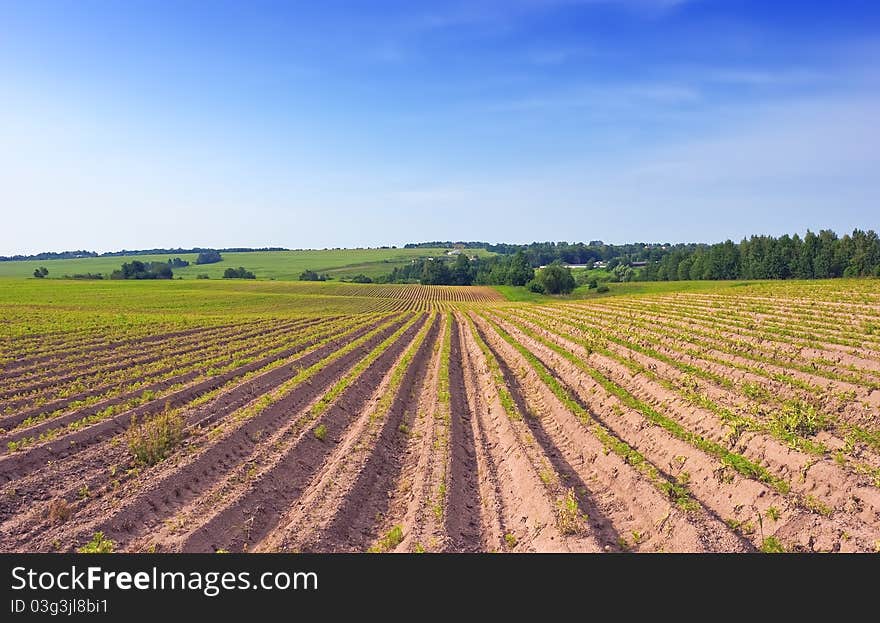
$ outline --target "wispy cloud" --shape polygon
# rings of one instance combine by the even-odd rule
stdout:
[[[754,120],[743,119],[725,132],[655,151],[644,163],[630,172],[643,179],[677,180],[684,184],[713,184],[725,181],[736,185],[757,187],[761,181],[815,181],[822,178],[843,180],[851,176],[870,177],[880,164],[880,152],[875,148],[880,137],[874,118],[880,102],[877,95],[864,94],[833,98],[816,98],[780,101],[770,106],[753,109]]]
[[[440,208],[460,221],[477,210],[483,218],[472,230],[472,236],[496,239],[548,239],[565,234],[549,224],[539,206],[553,206],[585,238],[598,231],[608,240],[623,242],[639,235],[653,241],[680,241],[734,238],[755,233],[788,233],[829,226],[839,229],[880,226],[872,210],[880,189],[875,173],[880,163],[880,154],[875,147],[880,138],[874,119],[880,95],[852,94],[847,96],[795,98],[766,107],[751,107],[714,132],[674,140],[662,145],[646,145],[625,153],[596,153],[586,149],[581,160],[560,160],[532,168],[514,177],[480,174],[449,176],[441,186],[410,189],[391,198],[401,209]],[[439,217],[432,225],[454,237],[454,227]],[[517,223],[512,225],[506,215],[517,213]]]
[[[442,29],[473,25],[480,25],[489,22],[503,22],[507,23],[539,13],[572,8],[585,8],[618,7],[638,14],[653,15],[662,14],[699,0],[490,0],[476,3],[472,2],[454,3],[443,8],[423,12],[410,22],[412,26],[425,30]]]
[[[628,9],[655,11],[667,11],[698,1],[696,0],[523,0],[516,4],[534,9],[544,9],[567,6],[587,6],[591,5],[598,6],[602,5],[611,6],[617,6]]]
[[[539,66],[547,66],[560,65],[575,60],[581,59],[588,55],[589,51],[583,46],[550,46],[546,47],[533,48],[526,53],[526,58],[529,63]]]
[[[377,26],[379,43],[368,47],[366,58],[382,63],[403,61],[413,56],[413,51],[421,46],[427,37],[454,34],[456,38],[472,36],[497,36],[527,29],[531,20],[555,13],[615,8],[637,18],[650,19],[670,14],[676,9],[699,0],[484,0],[480,2],[453,2],[425,8],[420,4],[414,4],[417,8],[394,20],[383,21]],[[526,54],[526,61],[537,66],[559,65],[585,55],[588,51],[583,45],[550,45],[545,48],[536,48]]]
[[[469,195],[464,188],[460,186],[429,186],[427,187],[412,187],[391,192],[390,198],[403,204],[428,205],[439,205],[447,203],[459,203]]]
[[[380,43],[370,50],[366,51],[366,56],[371,60],[379,63],[392,64],[399,63],[406,60],[410,55],[402,44],[399,42],[387,40]]]
[[[588,108],[607,111],[611,110],[636,108],[647,105],[676,107],[693,104],[701,100],[701,92],[696,88],[683,83],[639,83],[582,87],[578,88],[512,99],[494,104],[491,108],[497,111],[558,111],[568,109]]]
[[[705,77],[706,81],[725,84],[749,86],[796,86],[816,82],[827,77],[824,73],[808,69],[791,69],[780,71],[744,68],[727,68],[708,71]]]

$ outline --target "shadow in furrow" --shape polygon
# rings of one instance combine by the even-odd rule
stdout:
[[[387,512],[391,499],[388,494],[395,485],[403,466],[403,458],[407,447],[408,435],[399,429],[403,423],[410,429],[417,412],[422,388],[431,359],[433,347],[441,325],[437,317],[405,373],[399,389],[386,416],[380,433],[372,452],[349,494],[321,539],[310,548],[316,551],[362,551],[377,537],[376,529],[377,519]]]
[[[497,360],[502,374],[518,410],[524,415],[523,421],[529,428],[554,469],[559,474],[562,484],[572,487],[581,509],[586,515],[598,542],[607,549],[619,550],[620,535],[609,518],[601,511],[586,484],[553,441],[542,424],[541,418],[535,417],[527,406],[521,384],[512,372],[507,363],[487,338],[482,328],[478,326],[477,330]]]
[[[462,361],[463,356],[458,318],[454,318],[451,333],[449,372],[451,457],[446,504],[445,529],[450,540],[448,550],[458,552],[478,552],[482,550],[480,507],[480,497],[475,443],[472,424],[473,414],[468,403]]]
[[[349,386],[316,422],[312,422],[280,460],[243,495],[210,519],[207,523],[192,533],[183,543],[181,549],[186,552],[207,552],[219,550],[241,551],[246,547],[262,540],[274,530],[284,515],[301,494],[343,436],[348,427],[363,409],[393,363],[427,320],[424,316],[410,327],[366,369],[356,381]],[[319,439],[312,433],[318,425],[324,425],[328,433],[324,440]],[[374,342],[357,359],[369,353],[379,342]],[[295,413],[287,410],[288,419]]]

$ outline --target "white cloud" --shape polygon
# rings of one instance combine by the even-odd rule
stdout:
[[[710,70],[705,76],[706,81],[726,84],[760,86],[793,86],[812,83],[827,78],[827,74],[807,69],[792,69],[781,71],[744,68],[729,68],[725,69]]]
[[[535,65],[544,66],[558,65],[586,56],[587,52],[583,47],[577,46],[556,46],[534,49],[529,51],[526,55],[527,61]]]
[[[880,217],[875,207],[880,201],[880,148],[880,129],[874,121],[880,97],[872,94],[792,99],[742,110],[739,116],[693,138],[673,140],[658,146],[632,148],[618,153],[596,153],[587,148],[579,160],[566,158],[524,171],[459,176],[437,181],[442,185],[392,198],[405,209],[441,208],[445,217],[429,221],[449,236],[459,235],[449,223],[468,222],[468,237],[495,240],[587,239],[593,236],[620,243],[640,239],[656,241],[709,240],[760,233],[780,234],[829,227],[842,231],[856,227],[880,229]],[[433,211],[417,217],[434,219]],[[567,222],[566,230],[559,230],[558,222]],[[547,213],[559,216],[548,220]]]
[[[410,26],[420,30],[446,29],[472,25],[482,25],[488,22],[509,22],[516,19],[521,19],[537,13],[575,7],[587,8],[591,7],[614,6],[639,14],[650,16],[663,14],[688,4],[694,3],[698,0],[490,0],[481,2],[464,2],[448,5],[442,10],[435,10],[423,12],[410,22]]]
[[[448,187],[423,187],[419,188],[415,187],[409,188],[403,190],[393,191],[390,195],[391,200],[407,205],[440,205],[446,203],[460,202],[468,197],[469,193],[465,188],[456,186],[450,186]]]
[[[491,108],[497,111],[552,111],[587,108],[596,111],[610,111],[637,108],[647,105],[672,106],[688,105],[699,101],[702,96],[699,90],[689,85],[678,83],[647,82],[639,83],[597,86],[586,86],[539,95],[522,97],[494,104]]]

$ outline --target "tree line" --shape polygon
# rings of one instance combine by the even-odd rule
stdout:
[[[826,278],[880,276],[880,237],[872,230],[865,231],[857,229],[841,237],[831,230],[822,230],[817,234],[809,231],[802,237],[797,234],[777,237],[767,236],[752,236],[736,244],[730,240],[712,245],[696,245],[693,249],[683,245],[670,247],[662,257],[649,263],[637,278],[644,280],[724,280],[747,279],[820,279]]]
[[[470,257],[463,253],[456,256],[455,260],[450,262],[446,257],[438,258],[417,258],[407,265],[394,267],[390,274],[374,279],[378,283],[420,283],[426,285],[524,285],[534,277],[534,270],[529,264],[525,254],[519,253],[512,256]]]
[[[596,262],[601,262],[617,281],[657,280],[810,279],[845,277],[880,276],[880,239],[875,231],[855,229],[852,233],[839,236],[832,230],[780,236],[754,235],[737,243],[730,240],[715,244],[697,243],[634,243],[614,245],[596,239],[589,242],[533,242],[529,244],[494,244],[478,242],[450,243],[437,242],[410,244],[405,248],[444,245],[462,245],[466,248],[483,248],[501,255],[503,259],[481,258],[473,261],[470,273],[474,284],[513,284],[507,274],[510,258],[523,254],[531,268],[558,263],[592,266]],[[389,277],[392,281],[418,280],[425,269],[421,260],[408,267],[403,267]],[[426,275],[429,279],[446,278],[443,268],[433,267]],[[454,283],[462,279],[450,276]]]
[[[576,285],[570,270],[558,262],[554,263],[541,270],[536,271],[530,264],[525,252],[519,250],[516,254],[469,258],[465,253],[458,254],[453,262],[444,258],[421,258],[413,260],[410,264],[394,268],[391,273],[376,279],[376,283],[420,283],[424,285],[499,285],[526,286],[534,292],[553,294],[570,292]]]
[[[281,247],[264,247],[260,248],[242,247],[236,247],[217,249],[195,247],[193,248],[161,248],[137,250],[124,250],[100,253],[86,250],[76,250],[57,252],[43,252],[35,254],[19,254],[7,256],[0,256],[0,261],[53,260],[58,259],[73,259],[93,257],[118,257],[148,255],[191,254],[196,254],[208,252],[218,253],[263,252],[288,251],[289,249]]]
[[[468,249],[484,249],[490,252],[502,255],[514,255],[520,252],[524,253],[529,264],[534,268],[551,264],[556,261],[566,264],[583,265],[590,265],[595,262],[611,262],[618,263],[658,261],[671,246],[667,243],[651,243],[637,242],[617,245],[607,244],[601,240],[592,240],[588,242],[555,242],[551,241],[522,244],[475,242],[432,242],[407,244],[403,248],[451,248],[458,246]],[[691,248],[698,248],[699,244],[679,245]]]
[[[195,262],[196,265],[201,265],[221,262],[223,259],[221,255],[218,251],[214,250],[207,250],[199,253]]]
[[[173,279],[173,272],[170,263],[162,262],[151,262],[147,263],[135,260],[129,263],[123,263],[121,268],[112,272],[110,278],[113,279],[133,279],[137,280],[152,279]]]

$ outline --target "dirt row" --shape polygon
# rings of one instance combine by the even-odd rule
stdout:
[[[725,342],[692,334],[687,324],[656,318],[629,320],[620,316],[595,314],[585,310],[578,313],[550,312],[570,321],[590,323],[624,339],[634,339],[651,348],[658,348],[668,356],[729,378],[761,387],[778,397],[797,398],[811,403],[824,412],[836,412],[844,420],[859,425],[866,425],[875,430],[880,406],[880,391],[848,381],[840,381],[786,366],[785,362],[770,363],[723,350]],[[627,336],[626,327],[638,328],[635,336]]]
[[[121,426],[114,431],[115,435],[100,443],[96,442],[64,458],[50,461],[41,469],[8,483],[5,488],[6,495],[0,507],[0,518],[5,519],[19,513],[26,513],[13,521],[17,527],[23,521],[45,521],[48,506],[52,501],[61,499],[78,507],[88,504],[92,495],[100,496],[102,490],[115,490],[128,481],[139,476],[139,469],[132,462],[127,450],[119,437],[126,428]],[[242,382],[232,381],[228,391],[205,403],[186,410],[186,425],[193,432],[223,420],[292,377],[303,366],[314,364],[330,354],[347,340],[360,338],[377,325],[355,326],[321,347],[303,351],[288,360],[284,366],[277,366]],[[190,393],[186,396],[192,403],[206,394]],[[83,487],[90,493],[83,497]]]
[[[51,385],[63,383],[66,377],[75,378],[80,377],[79,373],[102,369],[122,361],[136,360],[140,358],[159,357],[165,352],[182,350],[192,345],[208,344],[214,341],[245,334],[258,334],[263,330],[269,330],[295,324],[297,320],[283,322],[273,321],[262,323],[248,323],[242,326],[224,326],[197,333],[181,336],[172,336],[149,344],[149,349],[145,350],[135,342],[128,346],[118,346],[111,349],[93,352],[86,348],[77,347],[76,354],[63,353],[54,359],[4,372],[0,377],[1,399],[14,395],[16,391],[28,391],[28,383],[51,381]]]
[[[821,457],[796,451],[764,433],[747,433],[731,442],[735,451],[765,467],[788,483],[791,493],[787,498],[790,505],[803,506],[802,501],[807,497],[820,502],[838,516],[837,522],[853,526],[851,534],[861,533],[868,544],[880,534],[880,493],[869,480],[857,474],[848,473],[830,455]],[[707,410],[688,405],[667,389],[646,378],[633,377],[625,367],[600,355],[587,353],[574,344],[556,336],[557,341],[592,363],[610,379],[653,407],[667,414],[690,430],[719,443],[727,442],[730,438],[724,422]],[[569,364],[554,354],[555,364],[561,369],[572,369]],[[530,347],[539,348],[536,343],[530,342]]]
[[[294,391],[283,397],[257,416],[240,422],[230,418],[307,367],[319,363],[348,341],[365,335],[377,325],[357,328],[349,334],[303,354],[290,362],[236,386],[212,400],[189,411],[186,418],[187,425],[193,432],[184,451],[172,461],[166,461],[145,472],[141,469],[125,482],[113,477],[132,467],[126,448],[113,442],[125,429],[124,425],[99,445],[103,452],[77,453],[72,457],[84,459],[83,472],[100,472],[99,481],[88,484],[92,493],[76,516],[75,534],[95,522],[111,522],[108,533],[116,526],[117,531],[128,536],[136,517],[140,526],[149,517],[156,519],[184,501],[178,496],[185,486],[193,493],[210,484],[210,477],[225,465],[234,465],[238,453],[244,452],[271,427],[282,426],[288,407],[308,400],[332,382],[339,370],[344,369],[365,349],[379,341],[404,321],[398,319],[377,332],[360,348],[336,360]],[[24,539],[47,536],[16,516],[3,530]],[[50,485],[57,491],[59,482],[35,480],[34,485]],[[77,495],[74,482],[63,488],[69,496]],[[108,514],[108,509],[118,508],[122,503],[119,498],[128,499],[123,510]],[[225,436],[210,432],[223,425],[229,429]],[[32,513],[31,520],[46,522],[49,518]],[[70,464],[63,467],[63,475],[74,471]],[[44,540],[41,549],[52,544]],[[173,490],[177,492],[173,499],[168,497]],[[189,394],[187,403],[197,395]],[[17,497],[24,493],[17,487]],[[108,462],[108,447],[112,458]],[[67,535],[66,542],[75,537]]]
[[[40,468],[48,461],[57,461],[86,447],[113,437],[126,429],[132,417],[143,418],[157,413],[168,408],[178,408],[229,384],[240,378],[280,361],[284,362],[285,366],[271,371],[271,380],[280,382],[287,376],[293,376],[299,366],[307,366],[331,353],[348,339],[367,330],[357,325],[352,329],[342,332],[343,337],[333,340],[316,350],[307,350],[321,335],[317,336],[290,349],[267,358],[258,360],[195,384],[186,387],[141,406],[120,413],[112,417],[34,446],[22,452],[17,452],[0,457],[0,480],[9,481]],[[253,398],[255,391],[251,383],[233,390]],[[270,389],[274,384],[265,385]]]
[[[59,416],[87,416],[106,408],[133,400],[138,402],[144,395],[159,394],[170,388],[175,388],[194,380],[226,371],[240,361],[257,359],[270,360],[290,350],[289,346],[335,326],[334,322],[315,321],[299,327],[294,331],[281,330],[269,340],[230,340],[206,359],[199,358],[184,366],[169,366],[153,369],[143,377],[115,385],[100,385],[79,393],[32,406],[28,405],[0,418],[0,424],[9,430],[43,420],[58,421]]]
[[[7,412],[14,408],[20,416],[23,407],[39,402],[39,407],[48,410],[59,408],[50,401],[71,403],[119,386],[136,374],[146,374],[153,378],[177,370],[182,363],[203,361],[227,353],[238,356],[252,343],[256,346],[287,336],[307,327],[332,320],[328,318],[284,323],[252,331],[216,335],[187,344],[164,345],[161,350],[156,350],[145,356],[121,355],[105,365],[75,367],[73,372],[66,371],[54,377],[39,376],[18,387],[2,392],[4,399],[0,399],[0,408]],[[82,391],[71,393],[70,387],[88,387]]]
[[[194,335],[205,334],[217,329],[232,328],[237,325],[224,325],[217,327],[199,327],[183,330],[124,339],[108,340],[98,337],[81,342],[73,341],[69,343],[62,342],[57,350],[52,350],[43,354],[28,354],[5,364],[0,372],[0,378],[4,378],[8,374],[12,374],[19,369],[34,366],[58,358],[62,359],[71,355],[75,357],[87,353],[91,355],[126,347],[140,348],[158,345],[166,341]]]
[[[872,428],[857,429],[855,408],[871,398],[863,385],[825,378],[819,374],[875,370],[869,356],[832,359],[841,349],[777,349],[729,323],[712,327],[718,340],[751,344],[775,361],[756,361],[687,335],[687,328],[709,326],[701,310],[689,326],[684,297],[669,303],[669,317],[641,302],[534,306],[454,305],[438,290],[432,303],[414,299],[411,305],[424,311],[339,318],[295,318],[251,326],[248,332],[280,338],[254,361],[206,379],[177,375],[152,381],[158,392],[154,400],[101,417],[103,401],[1,436],[12,443],[66,426],[62,431],[0,458],[0,551],[76,551],[100,532],[116,551],[149,552],[285,551],[306,552],[727,552],[786,551],[871,552],[880,547],[880,459],[869,443]],[[132,416],[150,418],[166,411],[182,415],[186,435],[166,458],[152,465],[137,462],[126,443]],[[830,396],[803,387],[830,383],[837,426],[784,437],[773,419],[794,400],[816,405]],[[263,349],[246,338],[230,347],[237,353]],[[799,358],[819,366],[809,373],[785,365]],[[71,352],[72,372],[59,368],[58,379],[85,370]],[[131,361],[107,351],[104,365]],[[146,347],[138,358],[159,357]],[[388,310],[411,306],[397,299]],[[693,378],[686,365],[706,372]],[[842,394],[856,392],[848,407]],[[21,423],[23,411],[6,417]]]

